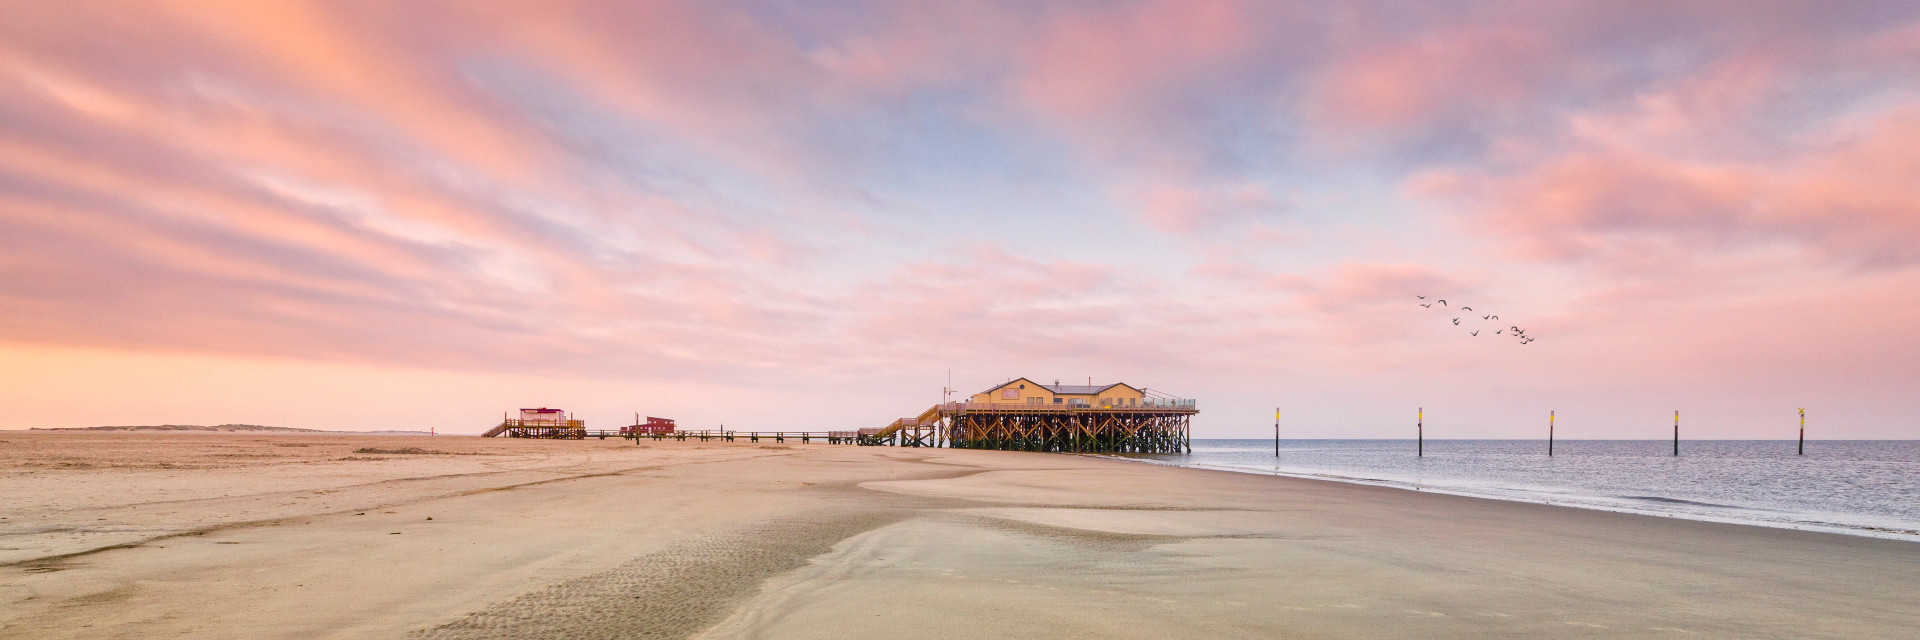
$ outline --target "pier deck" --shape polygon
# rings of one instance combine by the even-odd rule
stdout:
[[[634,430],[587,430],[581,420],[563,424],[528,424],[508,420],[483,435],[524,438],[607,439],[698,441],[851,444],[868,446],[935,447],[1083,453],[1190,453],[1190,418],[1199,412],[1192,401],[1183,400],[1133,406],[1109,406],[981,403],[973,402],[936,404],[916,418],[901,418],[885,427],[843,431],[752,431],[696,430],[639,433]]]
[[[1107,406],[993,403],[945,403],[934,406],[916,418],[901,419],[885,428],[861,430],[860,444],[1062,452],[1137,453],[1178,453],[1190,450],[1190,418],[1199,412],[1193,401],[1181,400],[1133,406]]]

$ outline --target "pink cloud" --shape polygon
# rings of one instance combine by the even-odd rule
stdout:
[[[889,385],[947,364],[1002,373],[1169,380],[1263,406],[1276,394],[1336,394],[1356,407],[1461,370],[1578,388],[1634,388],[1648,359],[1675,385],[1718,377],[1776,381],[1753,370],[1798,356],[1835,377],[1902,379],[1918,245],[1920,107],[1911,78],[1920,30],[1893,10],[1738,4],[1653,5],[1500,3],[1422,6],[1179,2],[859,7],[788,13],[705,3],[575,1],[533,7],[466,3],[74,6],[0,11],[0,336],[50,349],[345,361],[337,367],[529,372],[701,386],[716,399],[749,387]],[[1475,343],[1412,306],[1417,293],[1484,297],[1551,334],[1552,358]],[[1816,302],[1844,318],[1799,310]]]
[[[1234,187],[1205,189],[1176,186],[1160,186],[1148,190],[1140,196],[1140,218],[1151,227],[1167,232],[1188,233],[1216,228],[1236,222],[1254,222],[1283,213],[1288,206],[1260,185],[1247,184]]]
[[[1432,299],[1469,293],[1460,282],[1426,265],[1412,264],[1348,263],[1337,265],[1315,286],[1300,297],[1306,306],[1322,313],[1339,314],[1362,308],[1376,308],[1385,306],[1408,307],[1415,304],[1417,296],[1427,296]]]
[[[1200,2],[1142,2],[1107,10],[1064,10],[1056,14],[1027,57],[1028,71],[1020,80],[1020,93],[1035,105],[1063,119],[1071,120],[1127,111],[1130,102],[1153,88],[1180,84],[1182,76],[1227,61],[1245,52],[1257,37],[1240,3],[1209,0]]]
[[[1352,52],[1321,70],[1310,100],[1309,114],[1316,124],[1351,129],[1396,129],[1440,117],[1458,116],[1462,110],[1499,110],[1518,108],[1541,89],[1541,77],[1556,70],[1553,59],[1564,53],[1553,48],[1546,34],[1523,26],[1495,24],[1445,28],[1409,39],[1386,40],[1370,48]]]
[[[1909,265],[1920,261],[1920,187],[1905,177],[1920,169],[1920,107],[1919,103],[1897,109],[1858,128],[1843,124],[1823,135],[1829,141],[1780,155],[1717,160],[1666,155],[1659,150],[1604,144],[1568,151],[1506,176],[1440,171],[1415,180],[1415,192],[1455,199],[1474,219],[1516,239],[1525,253],[1557,260],[1605,255],[1620,242],[1660,242],[1670,251],[1728,251],[1782,242],[1831,263]],[[1655,130],[1673,130],[1670,113],[1656,113]],[[1634,137],[1603,137],[1607,141],[1631,141]],[[1718,126],[1711,121],[1693,123],[1698,127]]]
[[[903,266],[860,296],[857,334],[875,337],[888,344],[952,352],[975,349],[991,353],[1023,353],[1029,356],[1056,355],[1098,345],[1118,331],[1133,292],[1126,290],[1111,266],[1075,262],[1034,260],[991,247],[976,247],[963,262],[926,262]]]

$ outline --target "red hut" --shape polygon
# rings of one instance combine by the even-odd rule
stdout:
[[[636,415],[636,424],[622,428],[622,435],[637,435],[670,434],[675,431],[675,420],[648,416],[645,423],[639,422]]]

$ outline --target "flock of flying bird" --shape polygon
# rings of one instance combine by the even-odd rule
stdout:
[[[1517,339],[1520,344],[1527,344],[1534,341],[1534,337],[1526,335],[1525,330],[1515,325],[1497,329],[1493,335],[1509,335]],[[1457,311],[1468,312],[1468,315],[1452,318],[1451,323],[1456,326],[1461,326],[1463,318],[1473,322],[1472,307],[1462,306]],[[1452,310],[1445,299],[1438,299],[1433,302],[1421,302],[1420,307],[1425,308],[1432,308],[1436,303],[1444,310]],[[1480,322],[1496,321],[1500,319],[1498,315],[1488,314],[1480,317]],[[1485,328],[1477,328],[1469,333],[1473,336],[1478,337]],[[1418,300],[1425,301],[1427,296],[1417,295]]]

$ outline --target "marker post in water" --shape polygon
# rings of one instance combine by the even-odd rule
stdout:
[[[1550,409],[1549,432],[1549,444],[1548,453],[1549,457],[1553,457],[1554,441],[1554,422],[1555,412]]]
[[[1276,459],[1280,454],[1280,409],[1276,407],[1275,418],[1275,422],[1274,426],[1275,432],[1274,448]]]
[[[1423,457],[1423,422],[1424,410],[1423,407],[1418,409],[1417,420],[1417,457]]]
[[[1673,455],[1677,457],[1679,454],[1679,412],[1677,409],[1674,414]]]
[[[1805,408],[1799,408],[1799,414],[1800,422],[1799,439],[1797,455],[1804,455],[1805,416]]]

